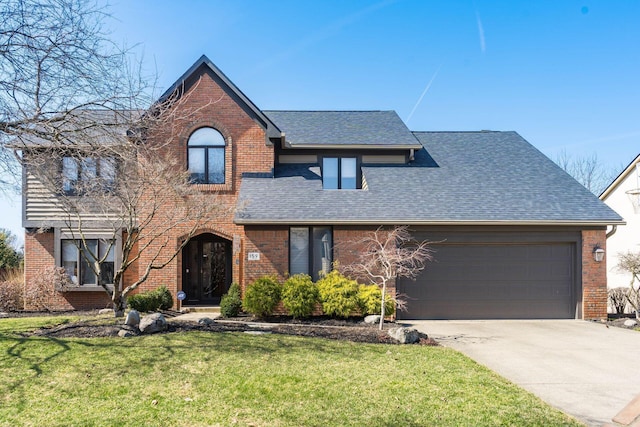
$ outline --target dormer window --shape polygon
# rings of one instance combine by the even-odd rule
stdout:
[[[204,127],[197,130],[189,137],[188,144],[188,168],[192,183],[215,184],[225,184],[225,140],[222,134],[215,129],[208,127]]]
[[[356,157],[323,157],[322,162],[322,167],[323,189],[357,189],[361,187],[359,178],[360,174],[358,170],[358,163]]]

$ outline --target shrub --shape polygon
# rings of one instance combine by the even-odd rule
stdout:
[[[616,287],[608,290],[608,295],[610,306],[614,309],[616,314],[624,314],[627,306],[627,298],[626,296],[627,292],[627,288],[623,287]]]
[[[374,284],[369,285],[360,285],[358,289],[358,304],[361,314],[365,316],[368,315],[375,314],[379,315],[381,312],[381,297],[382,293],[380,288]],[[387,293],[385,300],[385,316],[393,315],[395,311],[395,305],[391,296]]]
[[[239,285],[237,283],[233,283],[230,287],[226,294],[223,295],[221,299],[220,308],[221,315],[224,317],[236,317],[240,312],[242,308],[241,290]]]
[[[266,276],[256,280],[247,287],[243,301],[243,309],[252,314],[259,317],[264,317],[272,314],[276,306],[280,300],[281,292],[281,287],[275,276]]]
[[[127,303],[130,308],[142,312],[147,312],[170,309],[173,305],[173,298],[169,290],[163,285],[156,289],[127,297]]]
[[[23,284],[21,281],[13,280],[0,281],[0,311],[16,311],[22,309],[24,305],[23,298]]]
[[[353,312],[358,310],[358,283],[354,280],[347,278],[336,270],[333,270],[317,282],[320,299],[324,313],[330,316],[345,317],[349,317]]]
[[[40,270],[26,288],[24,296],[25,304],[26,308],[32,310],[41,310],[52,311],[54,302],[58,291],[62,291],[72,286],[71,281],[64,268],[51,266],[52,267],[46,267]]]
[[[319,294],[317,286],[313,283],[311,277],[305,274],[297,274],[289,278],[284,282],[282,290],[282,300],[284,308],[295,318],[302,318],[310,316],[315,308],[319,298]]]

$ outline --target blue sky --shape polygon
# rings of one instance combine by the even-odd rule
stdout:
[[[110,10],[114,18],[109,23],[113,39],[143,52],[146,71],[159,73],[158,94],[165,90],[204,53],[260,108],[303,110],[395,110],[412,130],[515,130],[553,160],[563,150],[574,156],[595,154],[609,168],[622,170],[640,151],[640,0],[578,1],[454,1],[399,0],[375,1],[278,1],[240,0],[214,1],[112,0]],[[0,225],[20,234],[20,199],[12,201],[1,201],[7,208]]]

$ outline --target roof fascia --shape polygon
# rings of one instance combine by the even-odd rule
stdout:
[[[266,130],[268,138],[282,138],[282,132],[222,71],[204,54],[199,59],[162,94],[157,102],[164,102],[168,97],[182,86],[201,66],[206,66],[224,85],[223,89],[230,91],[238,99],[251,111],[253,112]]]
[[[285,147],[295,149],[342,149],[346,150],[351,149],[365,149],[388,150],[405,150],[414,149],[418,150],[423,148],[421,144],[399,144],[395,145],[387,144],[292,144],[285,141]]]
[[[599,198],[601,200],[605,200],[617,187],[628,175],[630,173],[635,169],[636,164],[640,162],[640,155],[638,155],[629,164],[612,182],[600,195]]]
[[[457,221],[401,220],[341,220],[337,219],[333,220],[321,220],[293,221],[289,219],[275,220],[256,220],[239,218],[234,220],[234,224],[245,225],[305,225],[309,224],[322,225],[425,225],[454,226],[471,225],[475,226],[506,225],[529,226],[541,225],[576,226],[595,226],[626,225],[625,220],[593,221],[570,221],[572,220],[561,221]]]

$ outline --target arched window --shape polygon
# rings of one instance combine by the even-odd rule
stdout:
[[[192,182],[196,183],[217,184],[225,184],[225,141],[223,135],[218,131],[212,128],[204,127],[197,130],[189,137],[188,144],[188,168]]]

